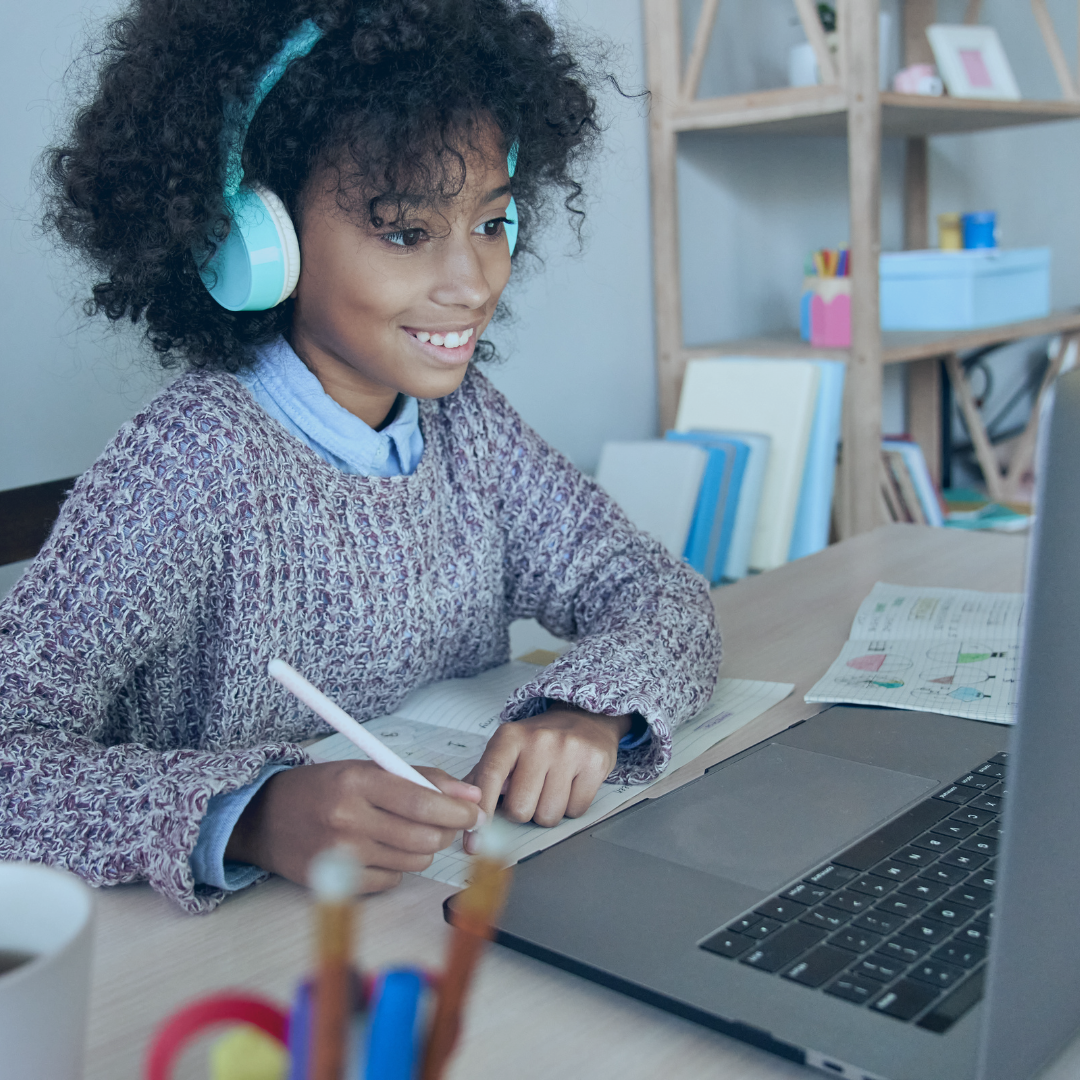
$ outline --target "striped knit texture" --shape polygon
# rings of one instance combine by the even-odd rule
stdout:
[[[502,718],[521,719],[549,697],[609,716],[639,711],[654,729],[650,745],[621,755],[611,779],[641,782],[654,778],[670,758],[670,728],[702,707],[713,689],[721,654],[705,581],[633,527],[607,495],[532,431],[484,377],[473,369],[455,394],[420,404],[425,452],[412,476],[380,478],[342,475],[270,419],[232,376],[218,373],[185,374],[122,429],[94,466],[80,478],[43,550],[0,607],[0,859],[25,859],[67,867],[97,886],[144,880],[191,912],[207,911],[223,899],[221,890],[194,885],[188,860],[210,797],[251,782],[266,762],[305,763],[299,742],[330,730],[265,674],[268,659],[282,656],[360,720],[390,713],[412,689],[437,680],[474,675],[509,659],[509,622],[529,616],[577,645],[513,696]]]

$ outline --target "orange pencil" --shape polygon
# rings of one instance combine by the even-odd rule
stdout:
[[[354,914],[354,899],[359,888],[362,869],[353,852],[347,847],[339,846],[322,851],[313,859],[309,872],[309,883],[316,897],[316,945],[317,961],[312,1006],[313,1011],[307,1080],[341,1080],[347,1055],[346,1042],[353,1007],[351,962]]]
[[[504,905],[512,872],[505,865],[513,833],[502,819],[496,818],[478,831],[477,853],[471,864],[471,878],[468,886],[455,900],[450,948],[425,1051],[420,1080],[441,1080],[458,1037],[465,1000],[474,970],[485,943],[492,935],[492,926]]]

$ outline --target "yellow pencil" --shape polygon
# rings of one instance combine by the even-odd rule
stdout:
[[[459,1034],[463,1009],[470,982],[484,944],[492,935],[492,928],[505,902],[512,872],[505,864],[514,833],[502,819],[496,818],[478,831],[477,853],[471,864],[471,878],[468,887],[456,898],[450,947],[425,1050],[421,1080],[441,1080]]]
[[[351,849],[339,845],[321,852],[313,859],[309,872],[309,882],[316,899],[316,948],[317,962],[312,1003],[313,1010],[307,1080],[341,1080],[347,1055],[346,1040],[353,1008],[352,993],[352,952],[354,921],[354,899],[359,889],[362,867]]]

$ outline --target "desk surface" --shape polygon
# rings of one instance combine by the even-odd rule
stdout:
[[[664,783],[675,787],[712,764],[818,711],[801,698],[837,655],[858,606],[875,581],[1015,591],[1022,589],[1024,539],[894,524],[763,575],[716,590],[714,598],[726,641],[722,675],[796,683],[794,695]],[[182,1002],[213,989],[247,986],[284,1002],[309,961],[309,907],[303,891],[279,879],[234,897],[208,917],[185,916],[145,886],[125,886],[100,892],[86,1080],[137,1078],[143,1048],[154,1025]],[[511,1076],[521,1080],[580,1077],[682,1080],[803,1080],[816,1074],[508,950],[493,947],[486,953],[474,990],[461,1049],[451,1074],[456,1080]],[[440,966],[445,933],[440,904],[451,888],[425,879],[409,876],[399,888],[364,904],[361,953],[367,967],[405,961]],[[1060,1080],[1080,1074],[1080,1040],[1046,1075],[1046,1080]],[[193,1080],[201,1073],[192,1059],[180,1073]]]

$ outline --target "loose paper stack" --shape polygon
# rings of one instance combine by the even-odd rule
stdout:
[[[857,612],[848,641],[824,677],[806,694],[806,702],[835,702],[911,709],[1006,724],[1015,722],[1023,594],[981,592],[957,589],[904,587],[877,583]]]

